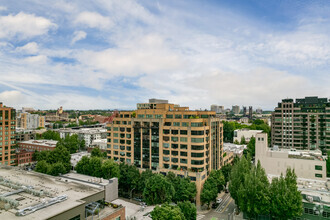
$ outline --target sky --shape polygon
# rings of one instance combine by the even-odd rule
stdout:
[[[136,103],[147,102],[149,98],[167,99],[172,103],[188,106],[192,109],[209,109],[211,104],[218,104],[230,109],[232,105],[260,107],[265,110],[273,110],[277,103],[286,98],[301,98],[308,96],[330,97],[330,2],[321,0],[234,0],[109,0],[95,0],[91,1],[79,0],[22,0],[18,1],[0,0],[0,102],[16,108],[31,107],[38,109],[57,109],[60,105],[65,109],[136,109]]]

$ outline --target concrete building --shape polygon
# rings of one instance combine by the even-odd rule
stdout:
[[[262,114],[263,112],[261,108],[257,108],[256,110],[256,114]]]
[[[281,103],[279,103],[272,115],[272,145],[277,145],[281,148],[310,149],[310,150],[319,149],[323,151],[330,150],[330,103],[327,98],[310,97],[306,97],[302,99],[296,99],[295,103],[292,99],[283,99]]]
[[[221,114],[224,113],[224,106],[221,106],[213,104],[212,106],[211,104],[211,111],[213,111],[217,113],[217,114]]]
[[[62,105],[55,113],[46,113],[45,119],[47,122],[54,121],[68,121],[69,119],[69,113],[64,112]]]
[[[0,164],[13,165],[15,165],[16,158],[15,155],[15,149],[12,149],[12,146],[15,146],[16,142],[15,129],[16,131],[16,112],[14,108],[4,106],[2,102],[0,102]]]
[[[31,114],[27,112],[19,112],[16,119],[17,121],[17,126],[18,128],[27,129],[36,129],[40,127],[44,128],[45,126],[45,118],[44,116],[40,116],[37,114]]]
[[[326,180],[326,161],[322,156],[320,151],[303,151],[284,149],[280,149],[276,147],[268,148],[268,142],[266,133],[260,133],[256,135],[256,152],[255,157],[256,161],[260,161],[261,165],[265,170],[267,174],[275,175],[280,176],[281,174],[285,175],[287,167],[288,168],[294,169],[296,174],[298,178],[302,178],[316,180]]]
[[[59,133],[61,138],[65,138],[68,134],[69,135],[77,134],[79,139],[85,141],[85,146],[86,148],[90,147],[91,144],[92,146],[93,141],[102,139],[106,139],[107,135],[107,131],[105,128],[99,127],[95,127],[97,128],[86,128],[74,129],[70,128],[66,129],[59,129],[58,131]]]
[[[166,174],[167,172],[171,171],[181,176],[186,176],[196,182],[198,190],[197,195],[197,202],[199,202],[199,195],[202,183],[206,180],[208,172],[214,169],[219,169],[222,165],[223,126],[219,118],[216,117],[216,113],[211,111],[190,111],[188,107],[175,107],[174,104],[161,103],[150,105],[149,109],[139,103],[138,108],[134,113],[131,111],[121,111],[118,116],[113,119],[113,123],[108,125],[107,149],[108,157],[118,161],[134,164],[139,168],[144,169],[149,169]]]
[[[71,154],[71,158],[70,160],[72,168],[73,169],[82,158],[83,157],[85,156],[90,157],[91,154],[90,153],[86,151],[81,151],[83,152],[79,152],[77,153]]]
[[[17,219],[49,219],[53,220],[66,219],[74,219],[76,220],[91,219],[93,212],[94,218],[99,217],[96,219],[125,219],[125,207],[119,206],[116,209],[109,206],[102,207],[101,204],[104,201],[110,202],[118,198],[118,180],[115,178],[108,180],[70,173],[60,177],[56,177],[34,172],[30,172],[21,170],[16,167],[0,166],[1,203],[4,208],[0,213],[0,219],[12,220]],[[97,209],[99,214],[95,214]]]
[[[27,141],[23,141],[18,144],[19,148],[22,149],[30,150],[35,151],[40,151],[49,150],[51,151],[55,149],[57,142],[58,141],[50,140],[31,140]]]
[[[249,115],[248,116],[251,121],[253,117],[253,110],[252,106],[249,106]]]
[[[36,132],[32,130],[28,130],[22,129],[17,128],[16,131],[16,142],[19,143],[17,142],[32,140],[36,139]]]
[[[237,141],[240,143],[242,138],[243,137],[244,137],[246,142],[248,143],[252,137],[256,137],[256,134],[264,132],[261,130],[252,130],[244,128],[242,129],[240,129],[234,130],[234,142]]]
[[[236,105],[234,106],[232,106],[232,113],[235,114],[239,114],[240,112],[240,106]]]

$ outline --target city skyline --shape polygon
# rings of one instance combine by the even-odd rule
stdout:
[[[137,102],[144,102],[152,97],[167,99],[172,103],[176,103],[196,109],[209,109],[211,104],[222,105],[229,108],[234,105],[260,107],[266,110],[273,110],[283,98],[302,98],[308,96],[330,97],[330,93],[328,72],[330,48],[329,35],[330,4],[320,1],[221,1],[179,1],[125,1],[125,3],[117,1],[58,1],[52,5],[49,1],[36,1],[30,0],[17,3],[0,1],[0,102],[15,108],[31,106],[37,109],[57,109],[60,105],[67,109],[134,109]]]

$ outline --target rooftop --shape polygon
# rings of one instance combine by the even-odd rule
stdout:
[[[2,210],[0,213],[0,219],[6,219],[6,220],[22,218],[17,216],[18,210],[37,205],[41,208],[24,216],[23,219],[47,219],[73,208],[84,203],[83,199],[87,197],[103,191],[102,187],[92,187],[70,180],[38,173],[21,170],[16,167],[0,166],[0,197],[3,197],[8,203],[2,202],[1,206],[4,206],[7,210]]]
[[[274,146],[273,148],[269,148],[269,151],[272,152],[276,152],[286,154],[288,154],[288,158],[300,159],[309,160],[316,160],[323,161],[325,160],[322,155],[322,152],[318,150],[302,150],[290,149],[278,148],[278,146]]]
[[[27,144],[38,145],[43,146],[56,147],[56,145],[58,141],[50,140],[27,140],[29,141],[25,141],[19,142],[23,144]]]

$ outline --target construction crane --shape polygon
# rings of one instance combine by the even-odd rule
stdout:
[[[108,124],[112,123],[112,122],[114,118],[114,117],[118,117],[119,115],[119,114],[118,110],[115,110],[112,114],[112,115],[104,119],[103,123],[108,123],[106,124],[110,123]]]

